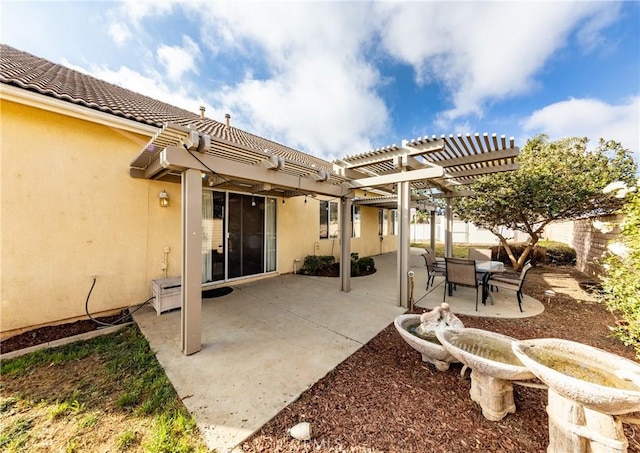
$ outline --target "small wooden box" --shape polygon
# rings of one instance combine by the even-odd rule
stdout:
[[[181,277],[170,277],[162,279],[152,280],[152,293],[154,297],[152,304],[158,315],[165,311],[166,311],[181,307]]]

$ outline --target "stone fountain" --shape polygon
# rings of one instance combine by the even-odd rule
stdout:
[[[437,370],[442,371],[448,370],[451,362],[458,362],[440,343],[435,333],[437,329],[450,327],[455,328],[464,328],[463,324],[450,310],[449,304],[444,303],[429,312],[421,314],[408,314],[397,316],[394,322],[394,326],[401,336],[412,348],[421,353],[423,361],[433,364]]]
[[[616,355],[584,344],[558,339],[534,339],[536,340],[517,341],[512,344],[513,351],[518,357],[537,377],[548,385],[549,446],[547,451],[557,453],[583,453],[600,452],[623,453],[627,451],[628,443],[619,416],[631,412],[640,411],[640,365]]]
[[[502,419],[509,413],[514,413],[516,408],[513,396],[513,381],[532,379],[536,376],[527,369],[514,353],[511,346],[516,339],[498,333],[477,329],[467,328],[465,329],[449,329],[436,331],[437,338],[447,351],[466,366],[472,369],[470,395],[472,400],[481,405],[483,417],[493,421],[498,421]]]

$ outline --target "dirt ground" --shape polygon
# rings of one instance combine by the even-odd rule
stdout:
[[[479,406],[469,398],[470,379],[468,371],[462,378],[460,364],[453,364],[449,371],[439,372],[433,366],[422,362],[419,354],[407,345],[391,325],[304,393],[240,446],[245,453],[270,452],[356,452],[367,453],[390,452],[545,452],[548,444],[548,417],[545,411],[547,394],[545,390],[514,385],[514,394],[517,411],[496,423],[483,418]],[[532,318],[510,320],[459,316],[466,326],[490,330],[521,339],[553,337],[578,341],[635,360],[633,349],[610,337],[610,326],[614,325],[616,318],[587,291],[592,283],[589,278],[569,267],[546,266],[533,269],[527,278],[524,292],[545,303],[545,312]],[[27,380],[20,385],[44,389],[53,388],[57,385],[80,385],[82,380],[61,369],[62,375],[47,374],[48,383]],[[291,438],[286,432],[290,427],[304,420],[312,424],[313,440],[301,442]],[[640,426],[624,423],[624,431],[629,443],[628,452],[640,453]],[[12,347],[25,347],[42,335],[28,334],[1,342],[3,353]],[[543,292],[551,288],[558,294],[550,301],[546,300]],[[58,335],[65,335],[65,327],[58,327]],[[47,342],[55,335],[49,331]],[[636,413],[631,417],[640,418],[640,414]]]

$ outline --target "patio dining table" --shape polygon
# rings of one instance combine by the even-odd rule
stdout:
[[[499,261],[487,260],[475,260],[476,266],[476,271],[478,274],[482,274],[482,304],[486,306],[486,300],[488,296],[490,296],[488,281],[490,276],[494,273],[500,273],[505,271],[505,267],[503,262]]]

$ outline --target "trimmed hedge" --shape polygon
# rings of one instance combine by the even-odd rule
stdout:
[[[301,270],[301,273],[309,275],[316,275],[323,271],[327,271],[330,269],[331,265],[335,263],[335,256],[327,256],[309,255],[305,257],[303,266]]]

